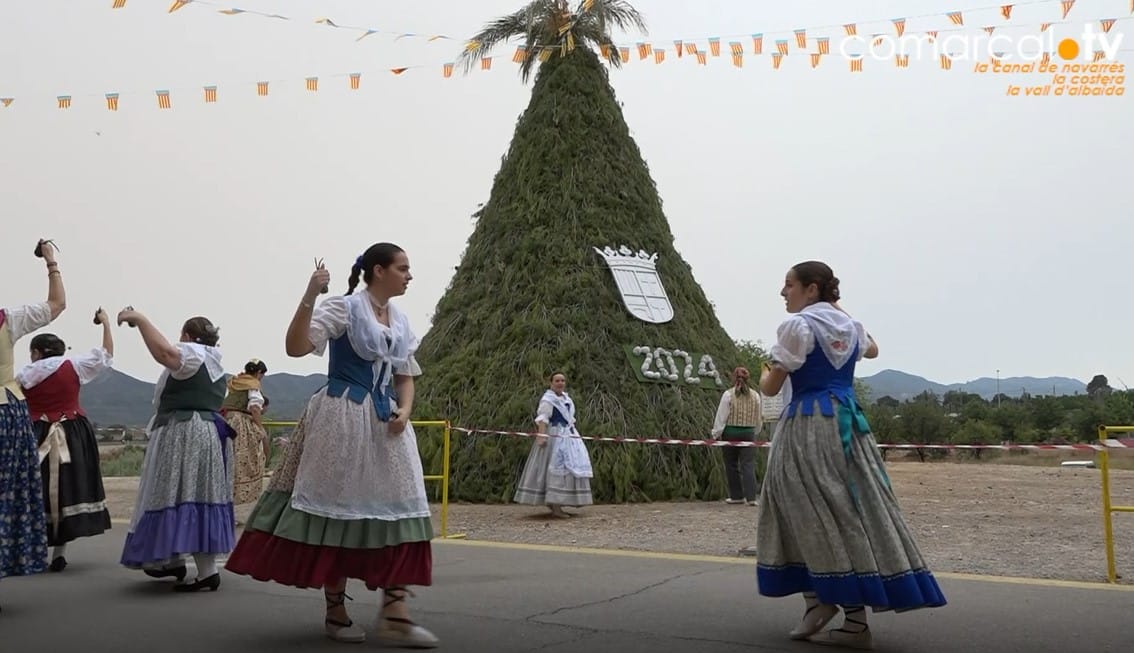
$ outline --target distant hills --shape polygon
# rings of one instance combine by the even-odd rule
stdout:
[[[91,420],[101,426],[121,425],[144,426],[152,415],[154,385],[113,369],[82,389],[81,401]],[[898,370],[885,370],[871,376],[859,379],[870,387],[870,402],[887,395],[902,402],[928,390],[940,395],[951,390],[959,390],[992,399],[998,390],[996,378],[980,378],[964,383],[942,384]],[[269,374],[263,381],[264,392],[270,401],[267,418],[278,420],[296,420],[310,397],[326,383],[326,376],[319,374],[303,376],[285,373]],[[1063,377],[1007,377],[1000,379],[1000,391],[1007,396],[1018,396],[1023,392],[1033,395],[1070,395],[1086,392],[1086,384],[1079,380]]]
[[[998,391],[998,379],[985,377],[963,383],[943,384],[931,381],[919,376],[896,370],[885,370],[859,380],[870,387],[869,401],[874,401],[884,396],[889,396],[900,401],[910,399],[928,390],[940,396],[949,391],[961,391],[978,395],[986,399],[993,399]],[[1024,393],[1034,396],[1047,395],[1072,395],[1086,392],[1087,384],[1079,380],[1065,377],[1004,377],[999,380],[999,391],[1006,396],[1017,397]]]

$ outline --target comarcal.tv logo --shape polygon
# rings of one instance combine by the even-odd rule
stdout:
[[[972,72],[1017,74],[1044,73],[1052,75],[1051,86],[1057,89],[1056,95],[1123,95],[1125,82],[1125,66],[1116,59],[1124,38],[1123,34],[1097,31],[1093,23],[1086,23],[1078,33],[1060,37],[1052,29],[1041,33],[1023,35],[976,33],[877,35],[872,36],[850,35],[843,38],[839,45],[839,53],[846,58],[868,58],[883,61],[918,59],[941,61],[943,67],[951,67],[954,62],[972,62]]]

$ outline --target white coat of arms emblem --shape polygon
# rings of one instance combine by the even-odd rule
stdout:
[[[608,246],[603,249],[593,248],[606,262],[612,273],[626,308],[635,317],[648,323],[666,323],[674,317],[674,311],[656,269],[657,253],[651,254],[641,250],[636,253],[623,244],[617,251]]]

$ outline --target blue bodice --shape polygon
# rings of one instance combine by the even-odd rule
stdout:
[[[563,427],[568,426],[569,422],[559,410],[560,409],[554,407],[549,421],[552,426]],[[570,406],[570,402],[564,402],[569,406]]]
[[[390,400],[397,401],[396,393],[392,383],[393,373],[392,367],[387,361],[383,361],[376,376],[373,363],[358,356],[351,344],[348,336],[345,332],[342,336],[331,340],[330,346],[327,396],[338,397],[346,396],[353,403],[362,404],[366,396],[370,395],[376,413],[381,421],[389,421],[391,415]]]
[[[859,347],[857,343],[850,360],[840,369],[836,369],[827,358],[817,341],[800,368],[790,374],[792,396],[790,404],[787,408],[787,417],[794,417],[798,413],[807,416],[814,415],[814,406],[817,401],[821,415],[829,417],[835,416],[835,406],[832,399],[848,406],[856,405],[853,386],[855,366]]]

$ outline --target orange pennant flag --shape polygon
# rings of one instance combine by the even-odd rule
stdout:
[[[995,30],[995,26],[986,26],[982,28],[985,32],[991,35],[994,31]]]
[[[819,53],[811,53],[810,56],[811,66],[813,69],[818,66],[822,55]]]
[[[908,67],[909,55],[907,54],[904,55],[900,54],[895,56],[896,66],[903,68]]]
[[[710,37],[709,39],[710,53],[715,57],[719,57],[721,48],[720,47],[720,41],[719,37]]]
[[[119,93],[106,93],[105,96],[108,110],[113,111],[118,111]]]
[[[683,49],[681,40],[675,40],[674,43],[676,54],[679,58],[683,55]]]
[[[639,42],[637,45],[638,52],[640,60],[648,57],[652,52],[652,44]]]
[[[205,86],[204,89],[204,101],[207,103],[215,103],[217,100],[217,86]]]
[[[850,72],[863,72],[863,56],[858,56],[850,59]]]
[[[443,66],[443,78],[451,78],[454,68],[454,63],[444,63]]]
[[[830,54],[829,37],[821,37],[817,39],[818,45],[818,53],[825,55]]]
[[[773,64],[773,68],[777,70],[780,68],[781,62],[784,54],[777,52],[772,54]]]
[[[930,38],[932,40],[936,40],[938,35],[938,31],[936,30],[930,30],[932,31],[927,31],[926,33]]]
[[[733,53],[732,56],[732,63],[735,67],[739,68],[743,68],[743,53],[739,54]]]
[[[739,42],[730,42],[730,51],[733,56],[743,55],[743,45]]]
[[[262,82],[257,82],[257,96],[267,96],[269,92],[269,82],[265,81],[260,81]]]
[[[485,57],[480,60],[481,64],[481,70],[490,70],[492,65],[492,57]]]
[[[70,108],[71,104],[71,96],[57,96],[57,102],[58,108],[63,109]]]
[[[1045,66],[1049,65],[1051,58],[1051,52],[1043,52],[1041,59],[1041,65]]]
[[[852,23],[850,24],[845,24],[844,27],[847,36],[853,36],[857,35],[857,28],[856,24]]]
[[[318,90],[318,77],[307,77],[306,80],[306,88],[308,91],[315,92]]]
[[[788,51],[789,46],[789,42],[786,40],[776,40],[777,53],[781,55],[786,55]]]
[[[806,29],[798,29],[794,31],[796,38],[797,46],[800,48],[806,48]]]
[[[513,56],[512,61],[518,64],[523,62],[526,58],[527,48],[523,45],[518,45]],[[602,46],[602,54],[603,58],[609,58],[609,48],[606,44]]]
[[[1109,18],[1111,19],[1100,19],[1100,24],[1101,28],[1105,33],[1109,33],[1111,29],[1114,25],[1117,19]]]
[[[619,53],[622,63],[628,63],[630,59],[630,47],[619,47]]]
[[[707,65],[707,53],[703,51],[699,51],[695,53],[699,65]]]
[[[542,48],[538,56],[540,62],[545,62],[549,60],[553,51],[549,48]]]
[[[14,98],[9,97],[0,98],[0,105],[6,108],[10,106],[14,102]]]
[[[157,90],[156,93],[159,109],[171,109],[171,98],[168,90]]]
[[[1105,57],[1105,52],[1101,50],[1094,51],[1093,62],[1097,62],[1102,61]]]
[[[1045,32],[1046,31],[1051,27],[1051,23],[1041,23],[1041,32]]]
[[[1062,18],[1065,19],[1071,10],[1075,3],[1075,0],[1062,0],[1062,7],[1063,13]]]
[[[940,68],[946,70],[950,70],[952,66],[952,59],[946,54],[940,54]]]
[[[891,19],[895,27],[897,35],[900,37],[904,34],[906,18],[902,18],[900,19]]]
[[[182,8],[186,5],[193,1],[191,0],[174,0],[173,4],[169,8],[167,13],[172,13]]]
[[[654,49],[653,51],[655,58],[655,63],[660,64],[664,61],[665,57],[666,51],[661,49]]]
[[[1005,20],[1009,20],[1011,17],[1011,13],[1014,5],[1009,4],[1001,6],[1001,13]]]
[[[956,25],[963,25],[963,13],[959,11],[949,12],[948,16],[952,23]]]
[[[408,67],[400,67],[396,68],[389,69],[393,75],[398,76],[402,74],[408,70]]]
[[[687,54],[693,55],[697,54],[698,50],[696,43],[688,42],[684,44],[686,53]]]
[[[763,36],[761,33],[752,35],[754,51],[756,55],[762,54]]]
[[[356,72],[349,74],[349,88],[352,90],[358,90],[360,86],[361,73]]]
[[[113,0],[112,7],[114,9],[120,9],[126,6],[126,0]]]

